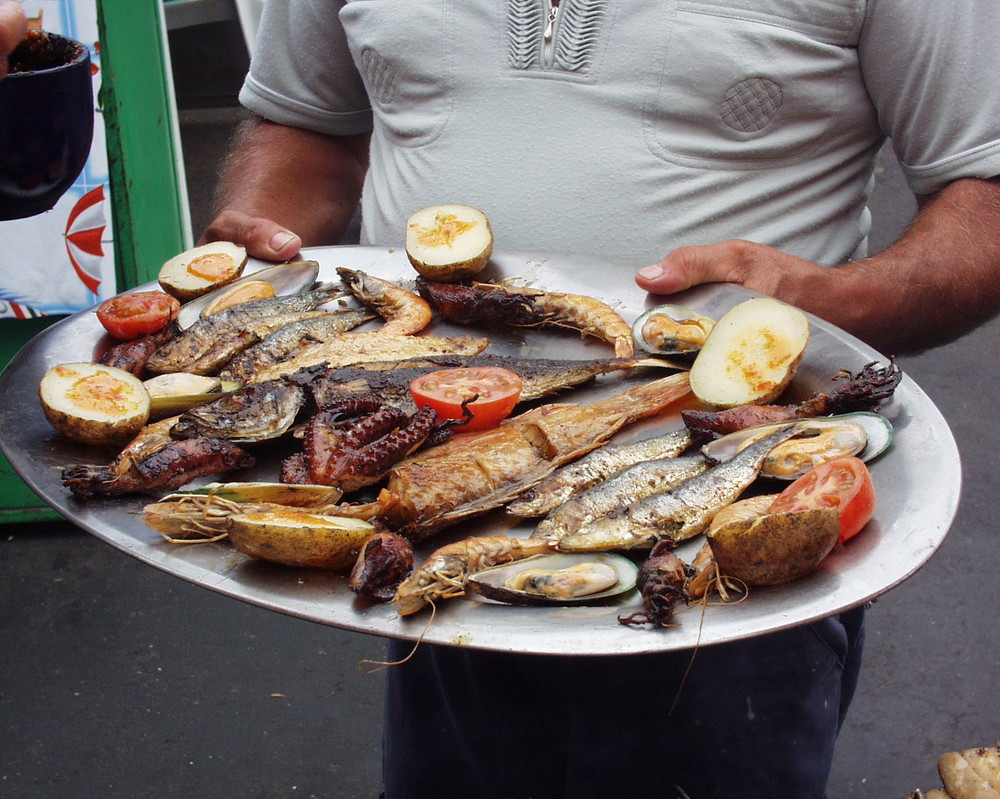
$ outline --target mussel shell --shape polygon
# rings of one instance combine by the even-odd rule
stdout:
[[[660,355],[683,354],[695,353],[701,349],[703,341],[714,325],[713,319],[691,309],[672,304],[665,304],[648,309],[639,316],[632,325],[632,335],[638,347],[647,352]],[[697,322],[704,331],[704,337],[699,341],[687,341],[676,338],[671,338],[661,341],[651,341],[644,331],[647,323],[656,316],[665,316],[677,322],[690,321]]]
[[[823,430],[840,427],[858,431],[859,441],[858,447],[839,451],[835,455],[854,455],[867,462],[884,452],[891,444],[893,437],[893,429],[889,420],[879,414],[870,412],[858,412],[833,416],[797,420]],[[719,438],[702,447],[701,452],[712,463],[725,462],[735,455],[744,443],[760,435],[788,424],[787,422],[754,426]],[[794,480],[819,463],[818,459],[811,463],[804,463],[798,470],[788,473],[775,473],[765,464],[761,471],[761,476],[779,479]],[[792,448],[797,439],[779,446]],[[835,456],[831,455],[819,460],[827,460]]]
[[[174,393],[159,393],[150,390],[150,416],[156,420],[182,413],[191,408],[214,401],[240,388],[240,383],[208,376],[190,375],[182,375],[191,379],[190,388]],[[157,381],[178,378],[183,373],[169,373],[150,379]]]
[[[471,575],[467,578],[466,587],[475,599],[518,605],[607,604],[616,601],[622,601],[628,593],[635,589],[638,567],[632,560],[614,553],[565,553],[538,555],[500,566],[490,568]],[[618,576],[618,582],[610,588],[600,592],[576,597],[559,598],[531,593],[509,588],[504,585],[508,578],[523,570],[531,568],[566,569],[582,563],[603,563],[615,570]]]
[[[188,328],[198,320],[203,309],[221,294],[232,290],[237,286],[253,281],[266,281],[274,287],[276,297],[300,293],[308,289],[317,279],[319,268],[318,262],[310,260],[289,262],[271,266],[252,273],[245,274],[240,278],[220,288],[186,303],[182,306],[177,319],[177,324],[182,330]]]

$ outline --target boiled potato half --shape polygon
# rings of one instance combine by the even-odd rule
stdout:
[[[353,565],[364,541],[375,532],[372,523],[356,518],[315,514],[307,512],[278,510],[266,512],[255,512],[233,515],[229,520],[228,537],[235,548],[252,557],[290,566],[318,568],[335,570],[346,569]]]
[[[730,522],[708,532],[707,537],[720,574],[738,579],[751,586],[776,585],[794,580],[813,572],[837,543],[839,531],[839,514],[835,508],[821,508],[810,510],[768,514]]]
[[[127,371],[114,367],[85,362],[60,364],[47,370],[40,383],[39,396],[44,415],[55,429],[72,440],[93,445],[118,445],[126,442],[135,436],[145,424],[150,414],[150,396],[142,381]]]
[[[436,205],[421,209],[408,218],[405,236],[405,248],[408,259],[418,273],[429,280],[443,282],[458,281],[476,274],[486,266],[493,251],[493,236],[489,220],[482,211],[465,205]]]
[[[231,282],[242,275],[248,260],[247,252],[244,247],[230,242],[214,242],[190,249],[171,258],[161,267],[158,277],[159,284],[163,290],[183,302],[188,301],[214,290]]]
[[[746,404],[765,404],[777,398],[793,378],[809,340],[810,330],[807,315],[797,308],[768,297],[760,297],[747,300],[733,307],[717,321],[690,369],[691,390],[699,400],[714,407],[723,408]]]

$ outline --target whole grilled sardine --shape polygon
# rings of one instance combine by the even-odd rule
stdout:
[[[288,359],[303,347],[327,340],[333,336],[347,332],[374,318],[374,314],[354,307],[324,312],[320,315],[286,324],[271,333],[261,341],[247,348],[233,358],[220,373],[220,377],[244,384],[255,382],[254,377],[258,371]]]
[[[298,386],[278,380],[243,387],[212,402],[189,409],[182,413],[170,433],[177,438],[206,437],[244,443],[257,442],[277,438],[286,432],[294,422],[306,399],[305,390]]]
[[[506,508],[506,512],[512,515],[524,517],[543,516],[573,497],[637,463],[662,458],[675,458],[691,445],[693,438],[689,430],[684,428],[667,434],[632,443],[606,446],[587,455],[579,460],[560,468],[548,478],[523,494]]]
[[[680,372],[586,405],[545,405],[509,419],[494,429],[456,435],[443,444],[417,454],[392,468],[387,486],[379,495],[382,520],[413,541],[420,540],[449,524],[497,508],[552,473],[554,469],[598,447],[625,425],[659,413],[689,392],[688,374]]]
[[[302,371],[288,378],[311,390],[317,406],[324,407],[337,400],[367,393],[377,394],[383,402],[413,413],[417,408],[408,387],[414,379],[430,372],[449,368],[494,366],[505,368],[518,374],[524,382],[520,401],[536,400],[562,390],[580,385],[600,375],[641,366],[663,366],[660,362],[648,359],[609,359],[587,360],[529,359],[489,354],[466,356],[447,356],[409,359],[404,361],[364,363],[341,367]]]
[[[342,289],[333,285],[325,285],[307,292],[241,303],[202,319],[158,349],[147,361],[146,366],[152,372],[167,373],[183,371],[199,374],[214,374],[239,352],[257,342],[284,325],[324,313],[315,309],[343,294]]]
[[[749,446],[732,458],[682,483],[670,491],[655,494],[601,517],[559,540],[558,550],[568,552],[601,551],[624,549],[649,549],[662,538],[680,542],[703,532],[717,512],[734,501],[756,479],[766,456],[775,445],[804,432],[804,427],[793,424],[772,433]]]
[[[694,455],[680,458],[674,457],[660,458],[635,464],[624,469],[608,479],[573,497],[557,507],[539,523],[533,536],[560,540],[599,518],[654,494],[665,492],[706,471],[710,465],[702,455]]]
[[[330,367],[337,367],[373,361],[398,361],[416,357],[426,357],[451,354],[462,355],[478,354],[490,344],[488,338],[471,336],[443,337],[387,334],[379,330],[368,332],[350,332],[333,336],[328,340],[301,348],[297,354],[282,362],[259,370],[253,379],[258,382],[294,374],[304,368],[324,364]]]

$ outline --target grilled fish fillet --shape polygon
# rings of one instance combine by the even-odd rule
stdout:
[[[437,337],[417,335],[399,335],[387,334],[380,331],[365,332],[349,332],[334,336],[325,341],[303,347],[293,356],[282,362],[259,368],[251,379],[254,383],[294,374],[304,368],[325,364],[331,368],[372,361],[404,360],[410,358],[452,354],[457,355],[474,355],[483,351],[490,343],[486,337],[461,336],[455,337]]]
[[[648,359],[603,359],[587,360],[529,359],[489,354],[466,356],[447,356],[409,359],[404,361],[362,363],[341,367],[302,371],[289,378],[310,390],[318,407],[324,407],[335,401],[367,393],[377,394],[384,404],[398,407],[411,414],[417,409],[408,387],[414,379],[430,372],[449,368],[494,366],[505,368],[518,374],[524,382],[520,401],[532,401],[587,382],[600,375],[645,366],[664,367],[661,362]],[[688,436],[686,429],[679,434]]]
[[[455,435],[450,441],[413,456],[392,468],[387,486],[379,495],[384,521],[412,540],[421,540],[449,524],[499,507],[561,466],[598,447],[625,425],[658,413],[689,393],[688,374],[680,373],[626,390],[612,397],[585,405],[555,404],[533,409],[487,431]]]

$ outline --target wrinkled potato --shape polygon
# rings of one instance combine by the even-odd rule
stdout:
[[[795,580],[812,572],[829,553],[837,542],[839,531],[839,513],[831,507],[810,510],[768,514],[730,522],[708,532],[708,540],[721,574],[738,579],[751,586],[775,585]]]
[[[1000,794],[1000,744],[994,746],[982,747],[944,754],[938,760],[938,772],[942,779],[947,796],[957,799],[996,799]]]
[[[190,249],[173,257],[164,263],[158,274],[158,282],[162,289],[182,302],[186,302],[228,284],[242,275],[248,261],[246,248],[230,242],[214,242]]]
[[[713,530],[735,521],[755,518],[764,514],[768,511],[779,494],[764,494],[740,500],[722,508],[713,518],[708,529]]]
[[[278,511],[243,513],[229,518],[228,536],[234,547],[249,556],[285,565],[339,570],[351,568],[365,540],[374,533],[373,524],[360,519],[283,510]]]
[[[86,362],[60,364],[47,370],[39,384],[39,399],[45,417],[56,430],[74,441],[94,445],[121,445],[133,438],[145,425],[150,415],[151,400],[148,392],[139,378],[119,368]]]
[[[411,215],[407,221],[405,236],[405,248],[408,259],[416,271],[428,280],[443,282],[457,281],[475,275],[487,265],[493,249],[493,236],[489,220],[482,211],[465,205],[437,205],[424,208]]]
[[[808,317],[799,309],[768,297],[759,297],[747,300],[733,307],[717,321],[691,367],[690,378],[692,392],[701,401],[713,407],[724,408],[747,404],[764,404],[776,399],[792,379],[803,356],[810,336]]]

